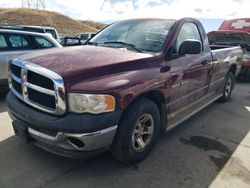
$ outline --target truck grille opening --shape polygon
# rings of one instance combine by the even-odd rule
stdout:
[[[43,111],[54,114],[58,115],[62,115],[66,110],[66,106],[64,89],[64,85],[63,81],[61,77],[55,73],[49,70],[42,68],[38,68],[38,66],[31,63],[27,66],[22,62],[18,60],[14,60],[10,63],[9,70],[9,82],[11,91],[20,99],[31,106]]]
[[[34,84],[41,87],[52,90],[54,90],[54,84],[52,80],[44,76],[31,71],[28,71],[28,79],[27,79],[29,83]]]
[[[10,64],[10,71],[13,72],[11,73],[15,75],[15,76],[20,78],[21,76],[21,67],[16,66],[12,64]]]
[[[32,89],[28,89],[28,96],[29,100],[34,102],[38,104],[40,104],[46,107],[48,107],[52,109],[55,109],[56,108],[55,103],[55,98],[54,96],[50,96],[37,91]]]
[[[15,90],[20,94],[22,93],[22,88],[21,83],[19,83],[16,81],[12,79],[12,85]]]

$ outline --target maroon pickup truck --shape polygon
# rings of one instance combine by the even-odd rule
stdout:
[[[11,90],[6,98],[15,133],[26,141],[31,142],[48,151],[61,155],[71,157],[88,157],[108,150],[116,159],[129,164],[135,163],[145,158],[151,150],[161,129],[169,131],[208,105],[216,100],[227,101],[230,97],[234,84],[235,77],[240,71],[243,52],[240,47],[225,48],[220,46],[210,46],[205,32],[200,22],[194,19],[187,18],[179,20],[153,19],[141,19],[120,21],[112,24],[100,32],[85,46],[51,50],[25,55],[11,61],[9,65],[9,84]]]

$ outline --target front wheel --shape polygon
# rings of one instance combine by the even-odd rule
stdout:
[[[225,78],[225,83],[223,91],[223,96],[218,100],[221,102],[226,102],[230,99],[232,91],[234,87],[235,81],[235,76],[230,72],[228,72]]]
[[[152,101],[148,99],[143,99],[138,100],[129,107],[122,118],[115,138],[110,150],[111,154],[117,159],[124,163],[129,164],[133,164],[142,160],[148,155],[152,148],[155,142],[159,132],[160,128],[160,115],[159,110],[156,104]]]

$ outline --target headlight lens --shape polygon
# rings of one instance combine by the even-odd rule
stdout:
[[[113,96],[109,95],[104,95],[86,94],[70,93],[69,96],[69,110],[72,112],[78,113],[82,113],[86,112],[96,114],[101,113],[114,111],[115,109],[115,99]]]

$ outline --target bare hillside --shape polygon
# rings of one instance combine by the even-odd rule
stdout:
[[[80,32],[95,32],[99,30],[105,26],[105,24],[98,23],[90,21],[81,21],[75,20],[66,16],[55,12],[49,11],[40,10],[32,9],[25,9],[21,8],[17,9],[6,9],[0,8],[0,25],[7,25],[5,24],[13,25],[17,24],[34,25],[48,26],[55,27],[58,31],[60,34],[69,35],[74,35]]]

